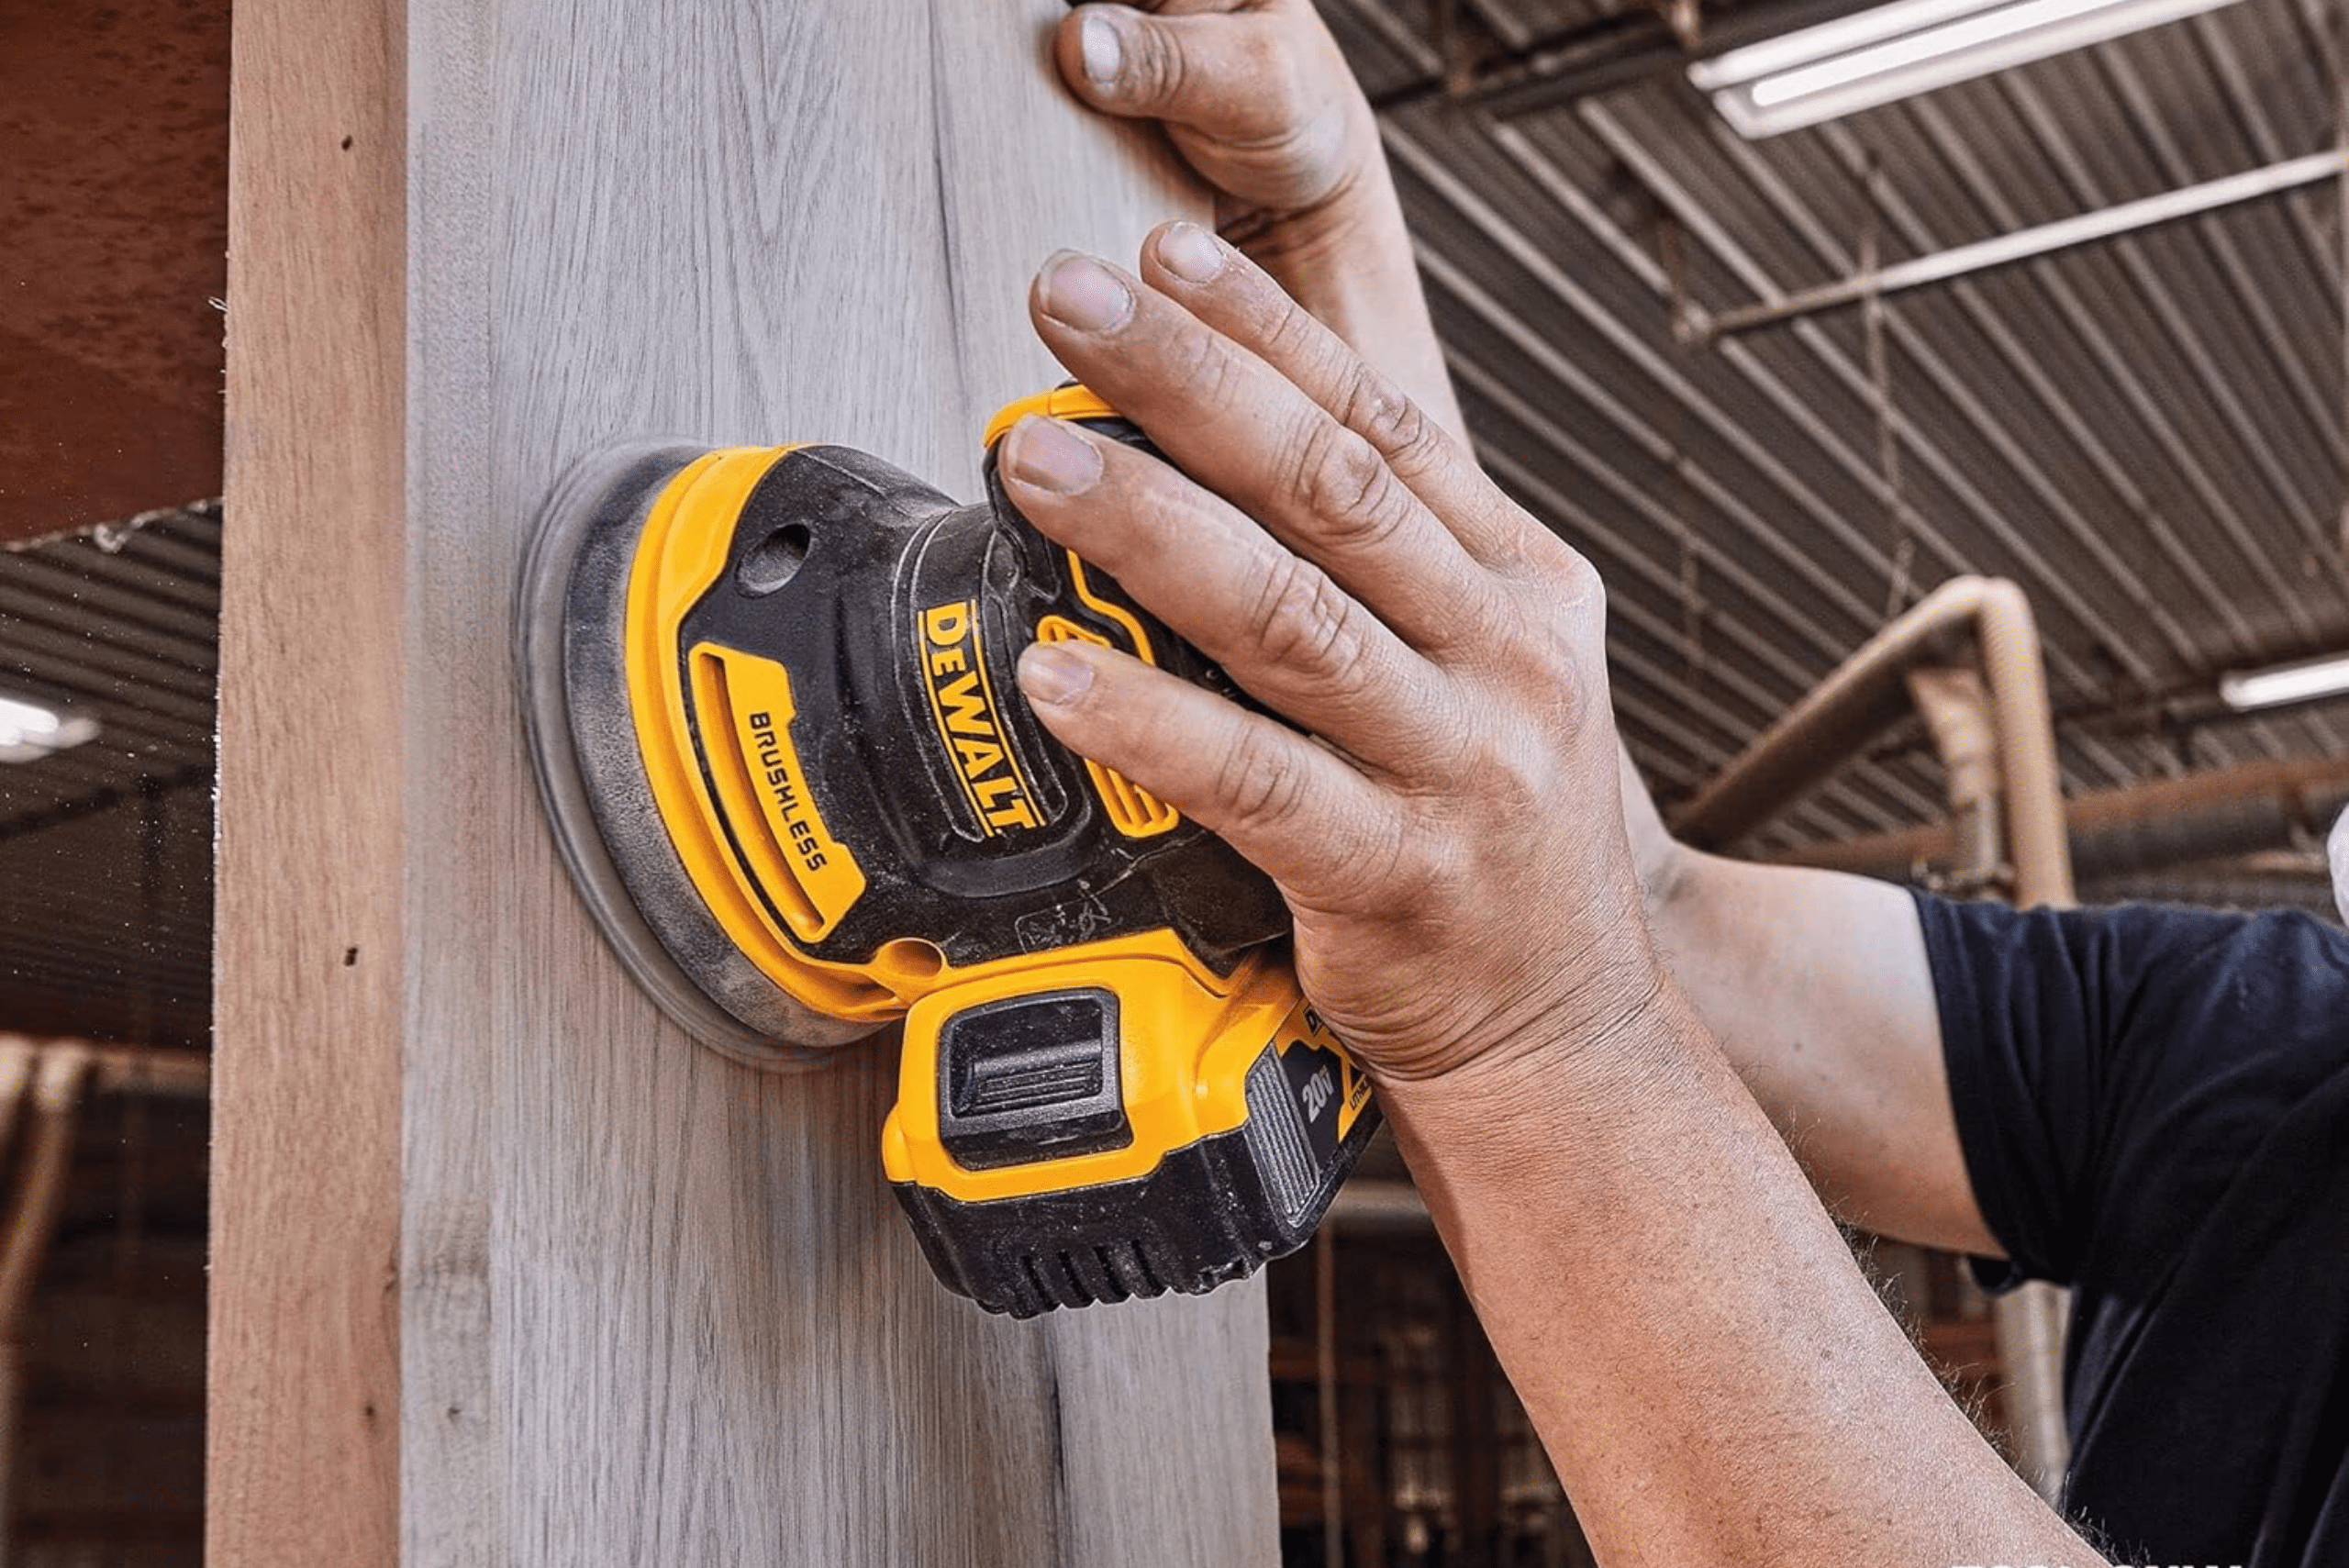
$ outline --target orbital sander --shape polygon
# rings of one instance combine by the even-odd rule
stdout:
[[[543,507],[526,564],[517,637],[529,745],[555,837],[582,895],[635,980],[690,1034],[745,1062],[791,1066],[903,1019],[899,1094],[880,1137],[885,1170],[939,1279],[987,1309],[1015,1315],[1215,1287],[1303,1244],[1378,1122],[1368,1082],[1297,989],[1278,892],[1230,846],[1126,778],[1061,746],[1021,699],[1015,663],[1031,640],[1106,645],[1245,703],[1226,675],[1074,553],[1051,543],[1011,506],[996,474],[996,443],[1027,412],[1068,418],[1148,450],[1145,435],[1084,387],[1067,386],[1005,408],[987,427],[985,501],[963,506],[882,460],[833,444],[731,448],[652,442],[603,451],[573,468]]]

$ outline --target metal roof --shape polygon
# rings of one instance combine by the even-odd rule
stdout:
[[[100,733],[87,743],[31,762],[0,763],[0,1028],[198,1045],[208,1037],[214,728],[220,523],[218,504],[206,503],[0,553],[0,695],[32,698],[96,720]]]
[[[2068,788],[2079,792],[2262,758],[2342,754],[2349,710],[2339,703],[2251,719],[2208,712],[2217,673],[2349,645],[2343,528],[2343,338],[2334,182],[1881,301],[1878,377],[1864,309],[1832,311],[1698,345],[1675,335],[1674,302],[1712,315],[1854,275],[1872,229],[1881,265],[2336,145],[2322,0],[2255,0],[1819,127],[1746,143],[1720,122],[1646,9],[1557,0],[1455,0],[1442,31],[1419,0],[1320,0],[1375,101],[1472,432],[1500,481],[1599,565],[1609,585],[1615,690],[1629,743],[1667,800],[1701,781],[1887,618],[1887,608],[1965,571],[2015,577],[2041,617]],[[1919,745],[1894,742],[1788,817],[1776,842],[1882,829],[1937,814],[1941,784]],[[1625,52],[1609,41],[1644,28],[1631,72],[1527,71],[1529,39],[1567,60]],[[1482,19],[1487,57],[1446,62],[1436,40],[1456,50]],[[1762,6],[1707,13],[1724,32]]]

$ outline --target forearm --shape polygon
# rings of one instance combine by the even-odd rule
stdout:
[[[1496,1349],[1533,1418],[1600,1556],[1607,1563],[1866,1563],[1878,1568],[1985,1561],[2088,1563],[2098,1560],[1992,1453],[1939,1388],[1876,1299],[1797,1167],[1678,990],[1671,986],[1606,1041],[1557,1041],[1502,1062],[1489,1057],[1443,1079],[1384,1085],[1381,1098]]]
[[[1310,212],[1260,222],[1230,237],[1280,283],[1296,300],[1345,339],[1362,357],[1398,383],[1410,398],[1464,443],[1468,436],[1427,306],[1405,219],[1387,164],[1381,157],[1367,163],[1340,195]]]

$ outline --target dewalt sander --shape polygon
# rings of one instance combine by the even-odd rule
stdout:
[[[1004,409],[988,428],[985,502],[963,506],[875,457],[832,445],[718,449],[668,442],[607,450],[572,471],[543,508],[525,570],[517,639],[530,747],[556,838],[581,893],[631,973],[688,1032],[741,1059],[770,1064],[807,1059],[903,1018],[899,1096],[882,1130],[883,1165],[940,1280],[988,1309],[1025,1317],[1060,1307],[1212,1289],[1303,1243],[1378,1122],[1367,1081],[1300,994],[1287,953],[1287,913],[1271,883],[1216,836],[1050,737],[1019,695],[1014,665],[1030,640],[1108,645],[1237,698],[1226,676],[1074,554],[1050,543],[1009,505],[995,473],[995,442],[1025,412],[1053,413],[1145,449],[1143,435],[1085,389],[1071,385]]]

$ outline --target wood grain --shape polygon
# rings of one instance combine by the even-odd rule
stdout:
[[[408,951],[403,941],[402,676],[412,645],[404,606],[405,117],[396,6],[312,7],[297,0],[242,0],[235,28],[227,503],[222,606],[212,1275],[208,1368],[206,1559],[220,1564],[391,1564],[397,1557],[399,1096]]]
[[[765,1077],[693,1044],[660,1018],[599,940],[555,860],[526,766],[508,661],[510,609],[526,529],[559,467],[602,441],[656,433],[718,440],[842,439],[970,495],[986,413],[1060,374],[1025,324],[1028,276],[1062,243],[1126,256],[1159,218],[1206,211],[1152,137],[1090,118],[1057,85],[1045,48],[1062,0],[640,0],[629,5],[412,0],[406,10],[406,332],[368,350],[407,404],[406,454],[367,500],[395,556],[352,601],[386,618],[357,636],[399,679],[366,754],[397,796],[366,879],[372,917],[401,933],[395,1022],[405,1129],[400,1175],[400,1562],[415,1564],[1248,1564],[1275,1557],[1274,1482],[1261,1291],[1090,1311],[1023,1325],[989,1318],[934,1284],[881,1178],[876,1141],[894,1073],[893,1041],[870,1042],[806,1076]],[[280,611],[264,640],[248,579],[240,685],[248,706],[274,695],[293,773],[271,784],[248,765],[237,784],[296,814],[337,712],[293,713],[321,654]],[[228,975],[250,1021],[284,967],[248,935]],[[255,806],[226,801],[249,916],[260,897]],[[269,1189],[250,1157],[222,1199],[247,1211]],[[290,1449],[299,1433],[216,1433],[214,1448]],[[266,1568],[328,1558],[244,1551],[214,1559]],[[243,1296],[266,1275],[249,1257],[218,1288]],[[278,552],[287,522],[250,548]]]

